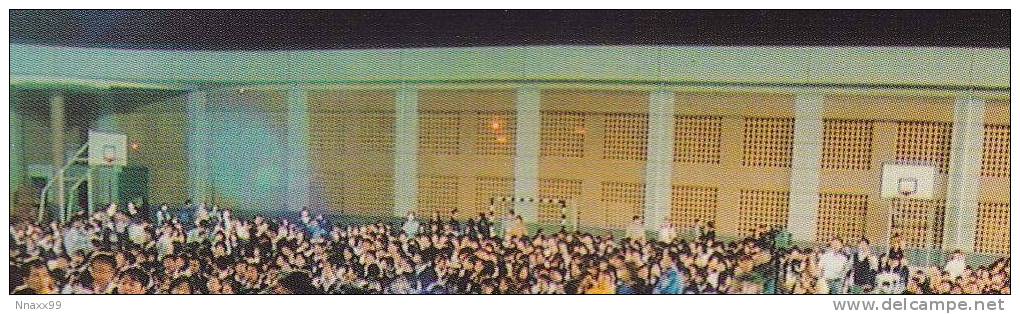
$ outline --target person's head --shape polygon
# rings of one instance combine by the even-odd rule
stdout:
[[[954,250],[951,255],[952,259],[957,260],[961,260],[965,258],[965,257],[964,253],[960,250]]]
[[[89,264],[89,272],[92,277],[97,289],[109,285],[117,277],[117,262],[113,256],[105,253],[99,253],[93,257]]]
[[[671,268],[676,266],[671,255],[669,254],[663,254],[662,258],[660,261],[660,266],[663,270]]]
[[[45,263],[39,259],[32,259],[24,264],[25,285],[32,289],[39,294],[47,294],[52,292],[53,280]]]
[[[312,283],[312,280],[308,273],[300,271],[295,271],[282,274],[278,280],[274,288],[274,292],[278,294],[314,294],[318,293],[317,290]]]
[[[829,245],[832,250],[835,251],[839,251],[841,250],[843,245],[841,239],[837,237],[833,237],[830,241]]]
[[[119,294],[145,294],[149,281],[149,275],[139,268],[133,267],[123,271],[120,276],[117,288]]]
[[[192,294],[197,292],[192,282],[191,278],[184,276],[173,279],[171,282],[168,290],[170,294]]]
[[[863,237],[859,240],[858,245],[858,250],[862,252],[870,252],[870,243],[868,239]]]

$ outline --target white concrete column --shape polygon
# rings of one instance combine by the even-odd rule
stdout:
[[[790,187],[788,223],[788,231],[792,234],[792,241],[805,242],[812,242],[816,240],[819,199],[819,192],[823,135],[824,128],[822,118],[824,97],[822,95],[802,94],[795,97],[795,118]]]
[[[22,115],[18,111],[18,100],[16,96],[16,92],[12,90],[9,95],[9,163],[9,193],[14,193],[21,185],[24,179],[25,170],[23,145],[24,139]]]
[[[289,88],[287,96],[287,148],[286,152],[287,160],[287,196],[286,203],[289,211],[299,211],[310,204],[310,181],[311,167],[309,159],[309,111],[306,90],[300,86],[294,85]]]
[[[671,205],[673,157],[675,130],[675,117],[674,112],[675,94],[671,91],[660,90],[650,93],[649,100],[648,141],[645,177],[645,205],[644,212],[645,226],[650,230],[658,230],[659,226],[664,222],[670,211]]]
[[[540,100],[541,94],[539,89],[534,87],[521,87],[516,94],[516,124],[514,166],[514,197],[538,199],[538,174],[541,118],[540,113]],[[536,222],[538,218],[538,207],[536,202],[515,202],[514,211],[523,217],[524,222]]]
[[[395,126],[394,179],[394,214],[400,218],[417,208],[418,183],[417,166],[419,124],[418,103],[418,89],[413,87],[404,87],[396,91]]]
[[[187,152],[189,191],[189,196],[195,204],[210,200],[208,198],[209,177],[210,169],[207,151],[210,129],[208,124],[206,107],[207,103],[206,92],[202,91],[191,91],[186,95],[187,127]]]
[[[975,233],[977,220],[978,200],[980,192],[980,170],[983,151],[984,119],[985,102],[981,99],[967,97],[956,100],[954,107],[954,120],[952,131],[951,147],[947,190],[943,245],[944,250],[953,250],[957,249],[967,252],[973,252],[975,244]]]
[[[49,106],[50,110],[51,153],[51,159],[53,170],[53,183],[52,187],[55,192],[55,199],[58,205],[58,215],[63,214],[65,206],[65,191],[63,174],[61,171],[65,162],[65,99],[62,93],[58,92],[50,96]]]

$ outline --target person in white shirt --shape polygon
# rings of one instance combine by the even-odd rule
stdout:
[[[644,223],[640,216],[634,215],[632,221],[628,226],[626,230],[626,237],[633,240],[644,241],[645,237]]]
[[[660,227],[658,235],[660,242],[667,243],[672,243],[676,236],[676,230],[671,218],[670,219],[665,220]]]
[[[145,229],[146,228],[146,224],[140,220],[137,220],[130,223],[127,228],[128,237],[133,243],[144,246],[145,244],[149,242],[149,236]]]
[[[206,203],[201,203],[203,204],[199,204],[196,210],[195,221],[194,221],[196,226],[200,225],[203,222],[209,219],[209,213],[207,209],[206,208]]]
[[[403,225],[402,229],[408,237],[412,237],[416,236],[419,228],[419,224],[416,220],[413,212],[409,211],[405,222]]]
[[[840,239],[836,238],[831,240],[826,252],[819,257],[819,265],[822,271],[822,277],[825,281],[828,287],[829,294],[840,294],[843,290],[844,281],[848,268],[848,258],[843,252],[843,245]]]
[[[951,254],[950,259],[945,266],[945,270],[949,275],[950,279],[955,279],[963,274],[966,267],[966,259],[964,254],[960,250],[956,250]]]
[[[170,221],[170,215],[167,204],[162,204],[157,212],[156,217],[156,222],[157,226],[161,226],[166,222]]]
[[[502,221],[503,233],[504,236],[509,235],[514,227],[516,219],[516,215],[513,209],[510,209],[507,214],[503,217]]]

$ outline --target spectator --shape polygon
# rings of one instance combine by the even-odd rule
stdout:
[[[868,292],[874,288],[876,284],[876,278],[878,270],[878,261],[876,256],[871,252],[870,243],[866,238],[862,238],[858,243],[857,249],[854,253],[852,259],[853,287],[854,287],[853,293],[857,293]]]
[[[824,254],[819,257],[819,263],[822,270],[823,277],[829,294],[841,294],[843,291],[844,278],[847,270],[847,258],[843,252],[842,241],[838,238],[833,238],[830,243]]]
[[[42,260],[36,259],[32,259],[23,266],[24,286],[19,288],[15,288],[16,294],[52,294],[57,293],[53,279],[46,265]],[[23,290],[20,292],[17,290]]]
[[[114,279],[118,276],[116,259],[108,253],[99,253],[94,256],[89,264],[89,274],[91,277],[91,286],[86,288],[87,293],[94,294],[111,294],[115,289]]]
[[[626,237],[634,240],[641,241],[645,241],[645,232],[643,219],[640,216],[634,215],[631,222],[627,227],[626,232]]]
[[[658,234],[659,242],[666,243],[671,243],[675,240],[676,236],[676,230],[674,225],[672,219],[666,219],[661,225]]]
[[[146,294],[149,283],[149,277],[146,272],[139,268],[130,268],[121,272],[115,293],[122,294]]]
[[[683,280],[679,271],[669,254],[665,254],[662,258],[659,265],[662,270],[662,275],[655,287],[653,291],[654,294],[680,294],[684,289]]]
[[[413,211],[408,211],[408,213],[402,228],[405,234],[409,237],[414,237],[418,234],[419,224],[415,217]]]
[[[954,279],[962,276],[966,266],[966,261],[965,256],[960,250],[956,250],[952,252],[952,253],[944,268],[948,274],[950,278]]]

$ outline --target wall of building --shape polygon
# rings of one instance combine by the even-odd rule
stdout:
[[[393,168],[395,103],[393,91],[379,91],[316,89],[308,92],[310,162],[312,171],[310,181],[311,207],[337,213],[371,216],[389,216],[393,210],[393,179],[395,175]]]
[[[952,133],[954,97],[830,95],[823,97],[821,171],[816,239],[866,237],[882,244],[891,233],[900,234],[910,247],[941,241],[940,227],[945,221],[946,184]],[[690,226],[695,220],[714,221],[722,235],[741,236],[760,225],[780,226],[788,222],[795,94],[779,93],[676,92],[674,105],[675,116],[671,200],[668,217],[680,227]],[[540,91],[539,198],[562,198],[577,209],[582,227],[619,230],[644,209],[649,91],[555,88]],[[448,217],[455,208],[462,219],[489,211],[490,199],[513,195],[516,137],[515,90],[500,88],[458,89],[422,88],[418,93],[417,215]],[[393,89],[320,88],[308,88],[310,183],[310,207],[328,212],[377,217],[394,215],[394,157],[396,93]],[[250,90],[223,90],[206,93],[211,199],[221,205],[258,211],[286,208],[287,146],[287,90],[269,88]],[[115,113],[116,126],[138,147],[129,149],[129,163],[150,168],[150,195],[153,203],[179,203],[186,199],[189,184],[186,130],[188,126],[184,95],[143,100],[129,111]],[[976,236],[976,252],[1008,255],[1009,183],[1009,101],[991,99],[986,102],[980,197]],[[893,201],[879,197],[882,164],[899,161],[932,163],[939,168],[935,201]],[[24,149],[17,152],[25,164],[50,162],[47,112],[44,106],[25,106],[17,111]],[[559,221],[558,206],[540,205],[538,220],[549,223]],[[494,210],[501,214],[513,205],[497,202]],[[68,123],[71,133],[89,123]],[[46,98],[21,97],[18,101],[37,102]]]
[[[188,198],[187,155],[186,131],[188,123],[184,107],[185,101],[182,95],[144,101],[134,109],[115,113],[116,129],[127,135],[129,145],[128,154],[128,165],[146,167],[149,172],[149,191],[150,203],[157,204],[165,203],[179,206]]]
[[[1009,100],[995,100],[986,103],[985,112],[985,124],[983,150],[981,166],[980,196],[979,200],[975,250],[979,252],[1003,255],[1009,255],[1010,251],[1010,140],[1010,111]]]

